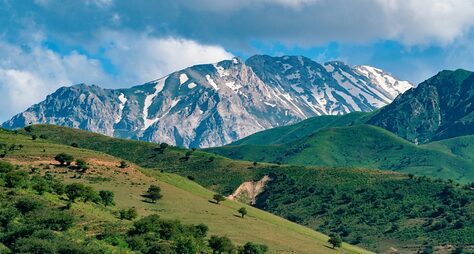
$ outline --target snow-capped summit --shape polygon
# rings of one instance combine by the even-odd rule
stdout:
[[[165,142],[175,145],[189,147],[207,147],[223,145],[265,129],[288,124],[317,115],[336,114],[343,114],[355,111],[370,111],[388,104],[400,93],[412,86],[407,82],[398,80],[387,73],[372,67],[364,66],[350,67],[341,62],[331,62],[321,65],[305,57],[299,56],[274,57],[257,55],[250,58],[244,63],[239,57],[212,64],[197,65],[177,71],[157,80],[127,89],[105,89],[95,86],[79,85],[61,88],[47,97],[45,101],[35,105],[4,123],[2,127],[11,128],[22,127],[30,123],[48,123],[90,130],[112,136],[137,139],[155,142]]]
[[[371,82],[378,85],[384,91],[390,93],[390,99],[392,100],[400,94],[403,93],[409,89],[414,87],[410,82],[398,80],[389,73],[377,68],[369,66],[363,65],[353,67],[355,71],[369,78]]]

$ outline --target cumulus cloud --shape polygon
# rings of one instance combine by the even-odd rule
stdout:
[[[352,43],[363,43],[381,40],[398,40],[409,46],[420,44],[445,44],[463,36],[474,26],[474,0],[350,0],[252,0],[232,1],[210,0],[191,1],[187,0],[164,0],[157,3],[145,3],[138,1],[143,4],[117,2],[114,9],[125,20],[121,25],[134,29],[143,29],[150,27],[162,34],[169,34],[209,43],[217,43],[243,48],[253,40],[282,42],[288,45],[311,46],[316,44],[321,45],[329,42]],[[144,22],[151,19],[154,22]]]
[[[418,44],[416,43],[427,44],[433,40],[445,44],[450,43],[469,32],[469,30],[474,24],[474,2],[469,0],[418,0],[412,1],[390,0],[378,0],[375,2],[380,6],[388,25],[386,28],[387,32],[386,36],[391,39],[399,39],[409,44]]]
[[[162,38],[156,38],[147,33],[122,32],[112,31],[101,32],[97,40],[98,45],[107,45],[102,48],[104,56],[119,70],[118,76],[115,78],[127,85],[141,83],[159,78],[170,73],[196,64],[211,63],[232,58],[232,54],[228,52],[220,46],[212,45],[203,45],[191,40],[170,37]]]
[[[67,86],[80,83],[96,84],[106,87],[127,87],[156,79],[169,73],[196,64],[214,62],[233,57],[232,55],[219,46],[202,45],[194,41],[174,38],[156,38],[146,34],[127,32],[108,31],[101,33],[97,37],[98,46],[102,53],[101,60],[76,51],[60,54],[46,47],[43,42],[44,37],[32,33],[32,41],[26,45],[18,46],[4,41],[0,41],[0,93],[3,97],[0,101],[0,120],[2,121],[40,101],[61,86]],[[115,74],[105,71],[102,62],[105,58],[115,70]]]
[[[27,3],[18,6],[10,2],[13,7],[4,12],[0,9],[0,15],[12,20],[26,12],[33,21],[46,27],[50,32],[62,37],[72,37],[76,40],[91,38],[98,29],[145,31],[150,28],[161,37],[167,36],[190,39],[205,44],[219,44],[235,50],[245,49],[254,40],[283,42],[287,45],[309,46],[323,45],[329,42],[350,43],[365,43],[380,40],[398,40],[409,46],[420,44],[429,45],[445,45],[465,35],[474,25],[474,1],[470,0],[330,0],[247,0],[233,1],[211,0],[172,0],[150,1],[146,0],[124,1],[103,0],[65,1],[35,0],[37,4],[31,5]]]
[[[42,46],[41,43],[35,42],[30,45],[17,46],[1,41],[0,44],[0,54],[2,57],[0,60],[0,93],[3,97],[0,101],[0,119],[4,120],[13,114],[23,110],[35,103],[45,98],[45,96],[61,86],[84,82],[98,82],[105,81],[107,77],[97,60],[91,59],[74,51],[68,54],[62,56]]]

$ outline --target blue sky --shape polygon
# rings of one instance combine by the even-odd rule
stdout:
[[[213,62],[237,56],[244,59],[254,54],[283,55],[303,55],[318,61],[341,60],[353,65],[364,64],[379,67],[402,79],[418,83],[444,69],[474,69],[474,17],[474,1],[470,0],[241,0],[136,0],[132,1],[116,0],[21,0],[0,0],[0,92],[3,97],[0,101],[0,121],[5,120],[43,99],[59,87],[79,83],[94,83],[108,88],[127,87],[158,78],[171,72],[195,64]]]

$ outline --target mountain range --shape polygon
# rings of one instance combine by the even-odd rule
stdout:
[[[474,73],[460,69],[453,71],[443,71],[396,98],[391,104],[373,112],[356,112],[340,116],[324,116],[311,118],[293,125],[285,126],[264,131],[254,134],[223,147],[210,148],[207,150],[230,158],[247,160],[299,165],[335,166],[340,167],[359,167],[400,171],[407,173],[437,177],[468,183],[474,181],[474,164],[472,155],[474,146]]]
[[[155,142],[165,142],[173,145],[187,147],[213,147],[227,144],[263,130],[295,123],[313,116],[326,115],[340,115],[357,111],[369,112],[389,104],[400,94],[413,87],[409,82],[398,80],[389,73],[370,66],[359,66],[351,67],[341,62],[336,61],[320,64],[308,58],[300,56],[273,57],[264,55],[255,55],[244,62],[238,58],[223,61],[213,64],[196,65],[170,74],[154,81],[127,89],[104,89],[96,85],[81,84],[58,89],[44,100],[2,124],[2,127],[11,129],[39,123],[45,123],[83,129],[111,136]]]

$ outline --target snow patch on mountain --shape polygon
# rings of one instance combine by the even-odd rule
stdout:
[[[144,130],[148,129],[154,122],[154,120],[150,119],[148,119],[149,109],[152,103],[154,98],[163,90],[167,77],[165,77],[155,82],[157,83],[156,84],[154,88],[155,89],[154,93],[146,96],[144,101],[143,114],[144,127],[141,129]]]
[[[191,89],[195,88],[197,86],[196,83],[192,82],[191,81],[188,85],[188,88]]]
[[[370,66],[362,65],[354,67],[355,70],[362,75],[366,76],[368,78],[374,83],[380,86],[382,89],[390,94],[392,100],[397,96],[402,93],[415,86],[410,83],[411,82],[399,80],[394,77],[390,74],[380,69]]]
[[[119,102],[120,100],[119,108],[119,112],[114,122],[117,123],[121,122],[123,110],[127,101],[127,99],[123,93],[121,93],[118,97]]]
[[[205,75],[206,79],[211,86],[217,91],[219,90],[219,88],[217,84],[215,82],[211,77],[210,75],[206,75],[206,77]]]
[[[181,85],[188,81],[189,79],[187,75],[185,74],[187,73],[181,73],[179,77],[180,82],[180,86]]]

